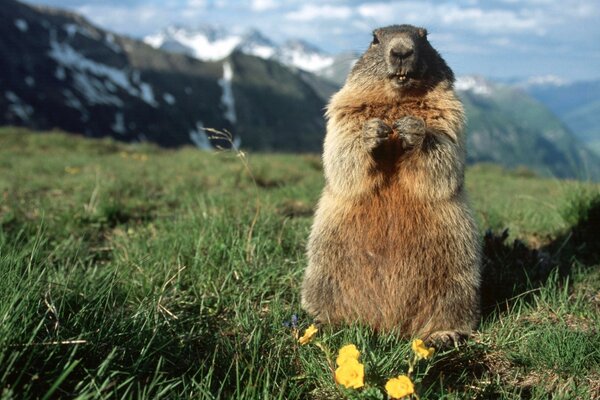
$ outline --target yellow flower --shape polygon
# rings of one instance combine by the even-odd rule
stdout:
[[[311,324],[305,331],[303,336],[298,339],[300,340],[298,340],[301,345],[305,345],[311,341],[313,336],[318,332],[318,328],[316,328],[314,324]]]
[[[74,167],[68,166],[66,167],[65,168],[65,172],[72,175],[77,174],[82,170],[78,167]]]
[[[142,161],[144,162],[148,160],[148,156],[145,154],[139,154],[133,153],[131,157],[134,159],[138,161]]]
[[[349,360],[358,360],[360,353],[354,344],[350,344],[342,347],[339,351],[338,358],[337,356],[336,363],[339,367]]]
[[[414,393],[414,386],[412,382],[408,376],[404,375],[401,375],[396,378],[389,379],[385,386],[385,388],[390,398],[395,399],[400,399]]]
[[[347,388],[351,388],[356,389],[361,388],[364,384],[364,365],[359,362],[355,359],[347,358],[343,364],[338,367],[335,371],[335,379],[337,383],[342,385]]]
[[[420,359],[427,359],[431,357],[434,353],[435,349],[433,347],[427,348],[424,343],[421,339],[415,339],[412,343],[412,349],[419,360]]]

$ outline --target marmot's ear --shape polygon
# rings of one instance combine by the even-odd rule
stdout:
[[[422,28],[419,28],[418,31],[419,36],[422,38],[426,37],[428,33],[426,29]]]

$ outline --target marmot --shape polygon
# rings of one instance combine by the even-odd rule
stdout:
[[[463,107],[453,90],[454,74],[427,39],[427,30],[408,25],[395,25],[374,30],[372,43],[354,66],[341,90],[333,95],[327,108],[327,131],[324,143],[323,162],[326,183],[317,208],[308,244],[308,264],[302,285],[302,307],[318,321],[324,323],[358,322],[379,330],[396,332],[406,337],[423,337],[433,341],[454,341],[467,335],[476,327],[480,314],[480,238],[469,207],[464,187],[465,148]]]

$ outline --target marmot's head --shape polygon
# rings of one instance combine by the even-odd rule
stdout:
[[[349,75],[348,81],[361,87],[385,85],[394,90],[400,91],[431,88],[443,80],[454,82],[454,75],[443,59],[427,40],[427,32],[424,28],[420,28],[409,25],[394,25],[373,30],[373,40],[369,47],[357,62]]]

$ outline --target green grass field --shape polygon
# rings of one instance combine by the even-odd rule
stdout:
[[[284,325],[296,313],[301,332],[312,320],[300,310],[299,289],[305,264],[304,251],[314,209],[323,181],[319,156],[209,153],[192,149],[164,150],[148,145],[130,145],[79,138],[58,133],[36,134],[4,127],[0,134],[0,399],[101,398],[331,399],[352,396],[386,399],[383,387],[387,379],[406,372],[411,343],[393,336],[375,334],[365,327],[325,328],[316,334],[317,341],[334,354],[343,344],[354,343],[362,353],[367,389],[346,392],[336,385],[323,350],[313,343],[300,347],[295,336],[298,332]],[[438,353],[417,365],[413,376],[420,399],[549,399],[600,398],[600,187],[591,184],[537,178],[525,170],[509,172],[486,164],[469,168],[467,185],[485,241],[484,314],[478,332],[461,348]]]

